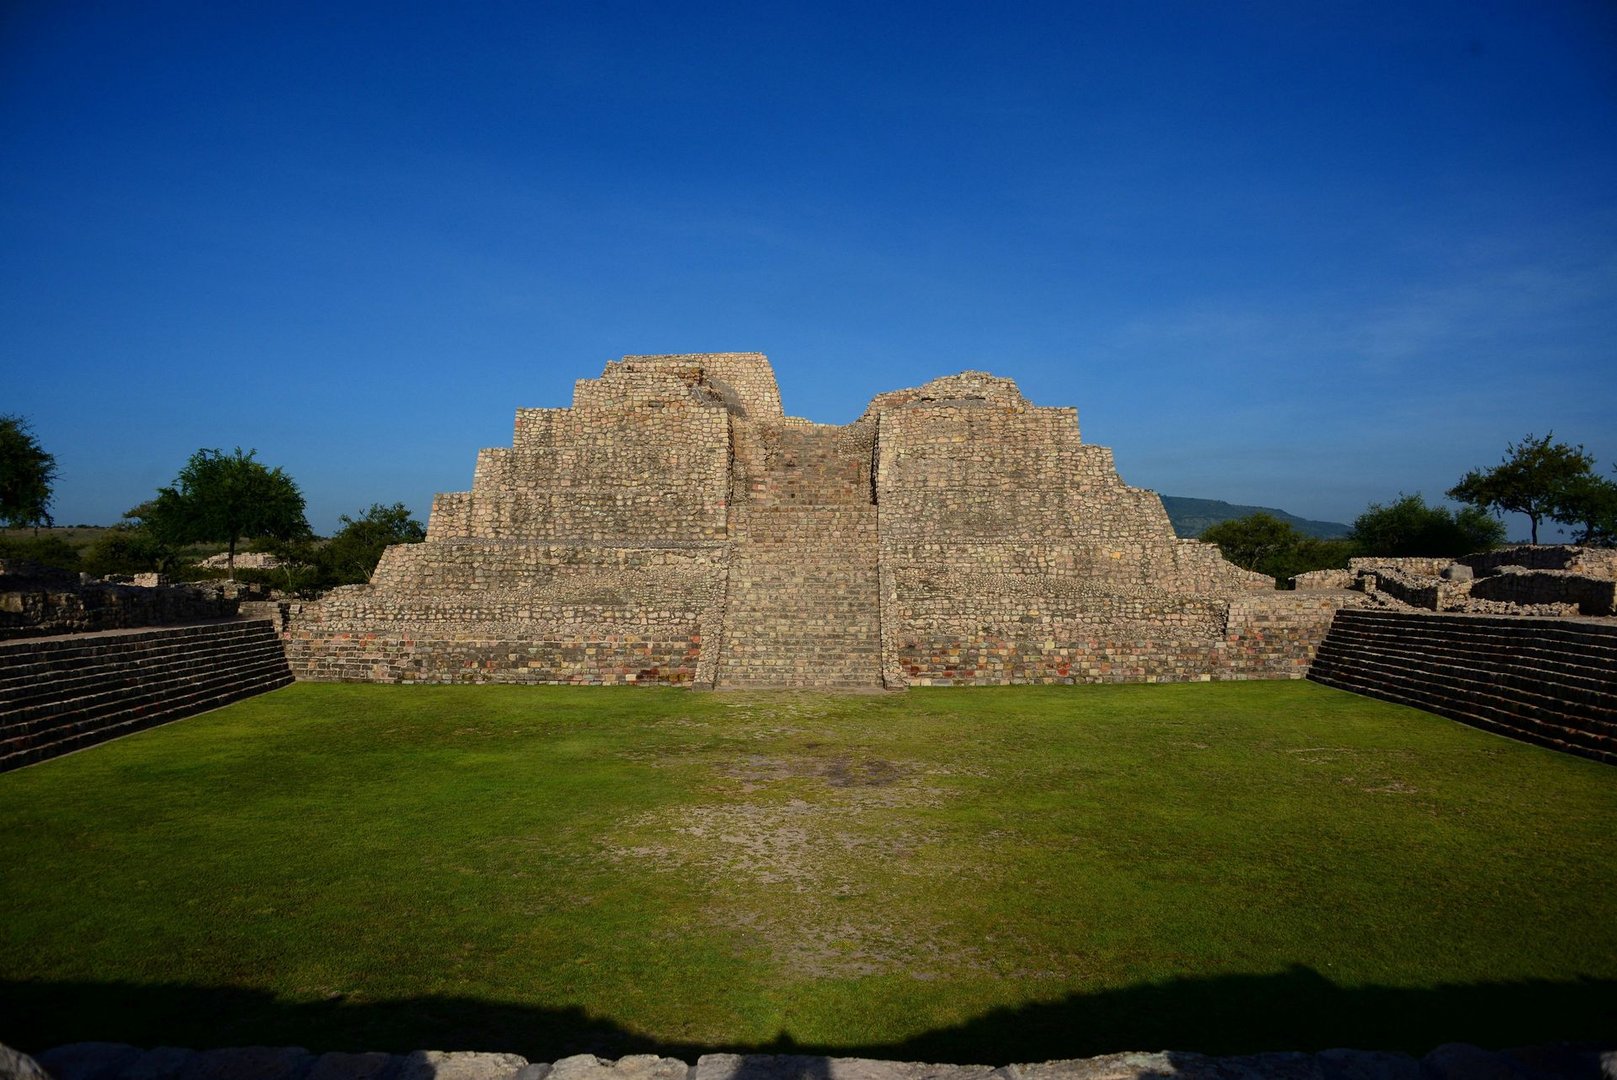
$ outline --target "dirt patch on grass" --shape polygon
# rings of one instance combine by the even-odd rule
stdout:
[[[897,971],[928,979],[983,967],[977,949],[939,921],[928,897],[960,883],[959,850],[946,854],[946,839],[925,812],[944,804],[950,795],[936,780],[947,772],[923,762],[893,759],[812,730],[813,724],[781,727],[781,709],[763,710],[738,701],[728,704],[739,725],[726,736],[747,744],[755,732],[766,732],[767,747],[719,762],[684,761],[718,778],[704,789],[702,801],[621,822],[602,839],[605,858],[658,872],[685,875],[710,884],[704,915],[743,952],[764,951],[776,963],[802,977],[850,977]],[[812,721],[803,709],[793,719]]]

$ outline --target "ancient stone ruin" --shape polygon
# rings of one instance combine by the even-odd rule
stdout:
[[[1418,609],[1437,612],[1517,616],[1580,616],[1609,617],[1617,615],[1617,550],[1567,545],[1519,545],[1464,556],[1458,559],[1365,557],[1351,559],[1349,569],[1316,571],[1295,576],[1293,584],[1296,589],[1353,589],[1365,594],[1371,606]]]
[[[901,688],[909,685],[1091,682],[1300,677],[1345,593],[1277,593],[1268,578],[1240,570],[1207,544],[1176,538],[1157,495],[1122,483],[1108,449],[1081,442],[1075,409],[1032,406],[1010,380],[970,371],[875,397],[859,421],[838,427],[785,416],[771,366],[760,353],[629,356],[576,385],[572,408],[519,409],[512,445],[480,452],[471,491],[437,496],[425,543],[389,548],[368,585],[343,588],[289,611],[286,639],[299,678],[396,682],[658,683],[703,687]]]

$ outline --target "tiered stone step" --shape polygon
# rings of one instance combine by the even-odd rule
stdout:
[[[717,685],[722,688],[809,687],[828,689],[873,689],[882,687],[876,506],[845,505],[769,506],[738,508]]]
[[[1521,740],[1617,764],[1617,624],[1529,618],[1444,615],[1377,610],[1339,610],[1307,676],[1322,684],[1408,705]]]
[[[290,684],[293,680],[277,631],[269,620],[252,620],[0,642],[0,771],[13,769]]]

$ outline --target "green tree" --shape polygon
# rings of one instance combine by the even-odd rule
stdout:
[[[35,437],[27,420],[19,415],[0,416],[0,521],[10,527],[49,526],[52,522],[48,509],[53,497],[53,486],[58,472],[54,456],[45,451]]]
[[[1245,517],[1226,520],[1209,527],[1201,533],[1200,539],[1217,545],[1226,558],[1237,565],[1275,578],[1277,585],[1300,573],[1313,570],[1345,567],[1353,551],[1352,544],[1343,540],[1320,540],[1301,532],[1289,523],[1266,513],[1255,513]]]
[[[1373,503],[1354,521],[1351,539],[1362,555],[1406,557],[1411,556],[1455,557],[1497,547],[1505,538],[1504,524],[1473,505],[1455,512],[1443,507],[1428,507],[1421,495],[1401,495],[1398,500],[1388,505]]]
[[[422,542],[426,536],[426,526],[412,517],[410,511],[402,502],[389,506],[374,504],[357,519],[344,515],[339,518],[341,528],[319,551],[319,561],[327,573],[323,576],[333,585],[367,583],[384,550],[390,545]]]
[[[1513,512],[1527,515],[1531,524],[1531,543],[1538,544],[1539,521],[1547,517],[1554,519],[1557,502],[1569,486],[1591,476],[1595,460],[1581,448],[1554,442],[1552,431],[1541,439],[1529,434],[1518,444],[1507,444],[1507,454],[1499,466],[1483,470],[1471,470],[1446,494],[1451,498],[1499,514]]]
[[[310,532],[304,516],[305,500],[293,480],[278,467],[270,469],[256,460],[256,449],[244,452],[239,447],[231,454],[205,448],[192,455],[171,486],[159,489],[155,499],[139,508],[141,519],[161,542],[174,545],[201,541],[226,543],[228,575],[234,579],[234,556],[239,542],[246,536],[287,540]]]
[[[1608,546],[1617,545],[1617,482],[1591,474],[1572,478],[1558,489],[1551,516],[1557,521],[1581,528],[1573,537],[1575,543]]]

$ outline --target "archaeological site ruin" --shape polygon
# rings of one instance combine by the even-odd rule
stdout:
[[[834,427],[785,415],[770,362],[760,353],[630,356],[577,383],[571,408],[520,408],[511,446],[481,451],[470,491],[437,496],[425,543],[389,548],[369,585],[341,588],[289,612],[286,647],[297,678],[397,682],[653,683],[703,687],[901,688],[913,685],[1093,682],[1300,677],[1345,594],[1277,593],[1268,578],[1234,567],[1211,545],[1176,538],[1156,493],[1123,484],[1108,449],[1081,442],[1076,409],[1032,406],[1011,380],[971,371],[877,396],[856,423]]]
[[[572,407],[519,409],[512,444],[479,454],[470,491],[437,496],[425,542],[388,548],[368,585],[337,588],[316,601],[258,600],[215,586],[88,582],[14,560],[0,562],[0,772],[303,680],[408,683],[655,684],[702,688],[900,689],[911,686],[1300,678],[1413,706],[1503,734],[1617,765],[1617,557],[1609,549],[1516,546],[1454,560],[1358,558],[1346,569],[1299,575],[1291,592],[1225,561],[1215,547],[1176,537],[1157,494],[1123,484],[1108,449],[1081,442],[1075,409],[1032,406],[1010,380],[972,371],[877,396],[857,422],[837,427],[786,416],[768,360],[751,353],[628,357],[577,383]]]

